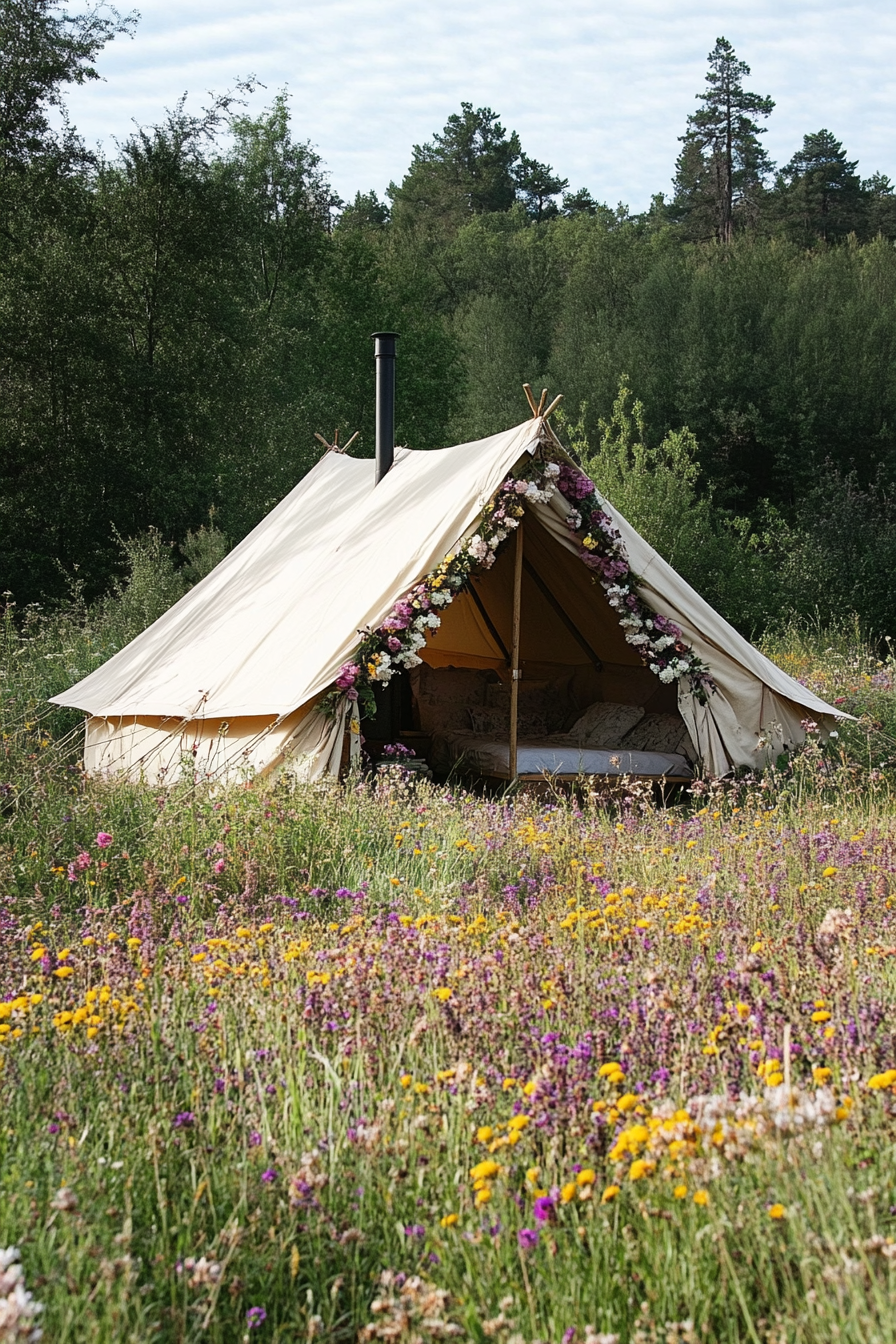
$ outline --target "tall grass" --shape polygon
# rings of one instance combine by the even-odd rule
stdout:
[[[5,625],[0,836],[0,1246],[15,1245],[48,1340],[337,1339],[561,1341],[892,1341],[896,1335],[896,829],[887,742],[893,723],[892,668],[846,632],[820,640],[791,630],[771,650],[785,667],[859,716],[834,755],[813,746],[777,777],[710,785],[664,810],[630,789],[609,806],[596,797],[490,799],[393,778],[301,787],[284,778],[247,787],[154,789],[84,778],[65,717],[42,718],[41,699],[100,646],[95,616],[68,613]]]

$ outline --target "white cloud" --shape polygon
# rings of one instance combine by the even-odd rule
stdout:
[[[524,148],[600,198],[644,208],[654,190],[667,190],[685,121],[703,84],[707,53],[718,35],[725,35],[753,69],[747,86],[776,100],[766,144],[773,158],[783,163],[799,145],[804,133],[826,127],[840,137],[863,173],[896,171],[892,129],[896,114],[896,11],[876,4],[809,0],[625,0],[570,0],[551,9],[529,0],[333,0],[328,4],[269,0],[253,10],[242,0],[145,0],[136,39],[115,41],[99,61],[106,82],[71,91],[71,117],[89,142],[127,135],[132,118],[150,124],[186,90],[198,108],[209,88],[220,92],[251,72],[268,86],[253,96],[252,109],[260,109],[283,84],[292,91],[295,132],[317,144],[340,195],[384,187],[406,171],[413,143],[428,140],[463,100],[490,106],[521,135]]]

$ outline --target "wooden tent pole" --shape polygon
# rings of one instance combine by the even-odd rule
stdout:
[[[511,661],[510,737],[509,744],[509,773],[511,780],[516,781],[518,774],[517,763],[519,682],[521,677],[520,659],[521,590],[523,566],[523,519],[520,519],[516,534],[514,577]]]

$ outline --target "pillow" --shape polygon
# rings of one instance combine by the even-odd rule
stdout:
[[[410,683],[422,730],[429,734],[463,730],[468,726],[468,711],[471,706],[483,706],[485,699],[485,685],[490,673],[479,669],[449,668],[433,669],[424,663],[410,670]]]
[[[509,722],[507,713],[502,709],[491,709],[469,708],[468,713],[471,730],[477,733],[489,736],[506,736],[509,730]]]
[[[687,732],[680,715],[655,713],[645,715],[625,736],[620,745],[626,750],[637,751],[679,752],[683,734]]]
[[[471,708],[468,712],[471,729],[477,733],[506,740],[509,734],[509,713],[503,709],[477,709]],[[548,732],[547,723],[543,715],[531,713],[518,713],[518,738],[544,738]]]
[[[543,720],[549,732],[559,727],[568,706],[568,680],[553,681],[523,677],[519,684],[519,704],[518,711],[521,734],[523,718],[528,715],[537,720]],[[509,710],[511,687],[509,682],[495,682],[487,685],[485,702],[488,707],[503,710],[509,717]]]
[[[587,708],[572,727],[570,733],[580,745],[596,749],[615,749],[619,747],[625,734],[644,716],[643,706],[624,705],[612,702],[596,702]]]
[[[519,713],[518,718],[518,738],[534,739],[546,737],[549,732],[548,722],[544,715],[536,713]]]

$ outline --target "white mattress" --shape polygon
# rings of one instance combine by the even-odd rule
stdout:
[[[659,776],[666,775],[690,778],[693,772],[686,758],[678,754],[645,751],[601,750],[580,747],[548,738],[522,740],[518,743],[517,766],[519,774],[541,774]],[[478,773],[506,775],[509,770],[509,746],[507,741],[486,739],[472,732],[445,733],[433,739],[433,764],[441,771],[462,760],[463,766]]]

